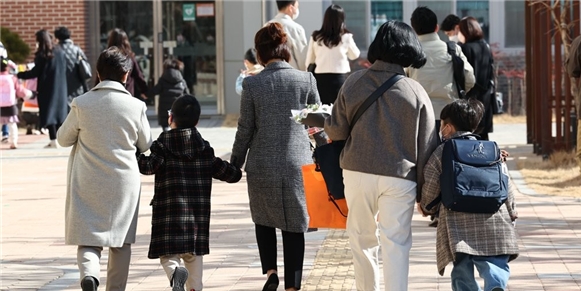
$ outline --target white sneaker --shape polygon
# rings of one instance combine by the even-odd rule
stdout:
[[[57,144],[56,140],[52,140],[43,148],[58,148],[58,144]]]

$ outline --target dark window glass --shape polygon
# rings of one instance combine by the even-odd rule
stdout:
[[[521,1],[505,1],[505,47],[523,47],[525,44],[525,25],[524,21],[525,7],[525,3]]]
[[[457,15],[461,18],[468,16],[471,16],[477,19],[479,22],[483,31],[484,37],[488,43],[489,37],[489,29],[490,25],[489,18],[489,1],[471,0],[463,0],[461,1],[457,1],[456,6],[457,11]]]

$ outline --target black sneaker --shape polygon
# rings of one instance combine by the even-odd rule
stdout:
[[[278,287],[279,283],[279,279],[277,274],[276,273],[272,273],[268,278],[264,286],[263,287],[262,291],[276,291]]]
[[[184,286],[186,282],[189,275],[188,270],[183,267],[177,267],[175,269],[170,282],[170,286],[172,287],[172,291],[185,291]]]
[[[97,291],[98,284],[97,280],[93,277],[91,276],[85,276],[81,281],[81,285],[82,291]]]
[[[437,217],[435,217],[429,224],[430,227],[437,227],[439,222],[439,218]]]

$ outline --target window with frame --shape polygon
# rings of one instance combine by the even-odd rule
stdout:
[[[489,12],[489,1],[475,0],[462,0],[456,2],[456,12],[459,17],[462,18],[469,16],[476,18],[480,24],[484,35],[485,40],[488,42],[489,38],[489,29],[490,25]]]
[[[370,6],[370,42],[374,39],[379,27],[389,20],[396,20],[403,21],[403,1],[393,0],[380,0],[378,1],[371,1]]]

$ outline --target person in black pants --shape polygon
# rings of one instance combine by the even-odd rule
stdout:
[[[360,55],[360,51],[354,41],[353,36],[347,29],[344,21],[345,17],[344,9],[340,5],[333,4],[326,9],[321,29],[314,31],[310,39],[307,51],[306,65],[316,78],[318,91],[323,104],[330,104],[334,103],[341,87],[350,71],[350,67],[349,60],[357,59]]]
[[[304,233],[299,233],[282,231],[283,246],[284,252],[283,258],[284,262],[284,272],[285,290],[289,286],[301,286],[302,272],[305,247]],[[276,229],[271,227],[264,226],[256,224],[255,229],[257,241],[263,274],[273,270],[277,271],[277,244]],[[276,276],[269,276],[263,290],[270,290],[270,285],[278,284],[278,275]]]

